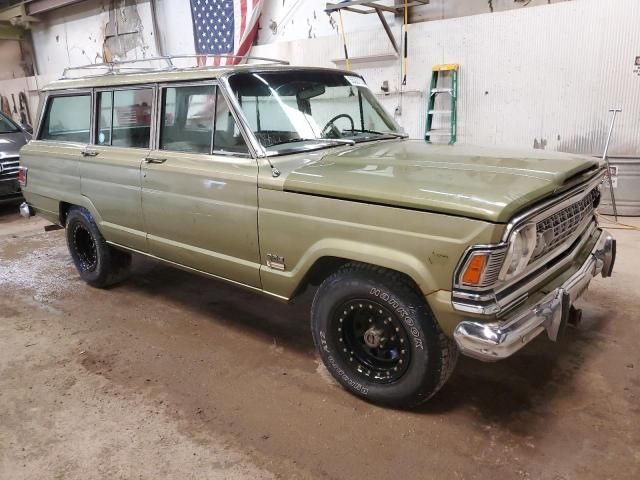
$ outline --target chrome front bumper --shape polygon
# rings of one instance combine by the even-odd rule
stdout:
[[[592,278],[600,274],[604,277],[611,276],[616,254],[616,241],[608,232],[602,231],[588,258],[578,270],[559,287],[550,292],[539,302],[505,320],[489,323],[466,320],[459,323],[454,332],[454,338],[463,354],[485,361],[495,361],[508,357],[520,349],[545,329],[551,341],[556,341],[559,334],[566,325],[571,304],[586,290]]]

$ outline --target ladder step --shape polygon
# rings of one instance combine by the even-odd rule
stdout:
[[[433,88],[432,90],[431,88],[431,93],[452,93],[454,89],[450,88]]]
[[[433,130],[427,131],[426,135],[429,136],[451,136],[451,130],[447,129],[435,129],[437,130]]]
[[[440,71],[457,71],[460,65],[456,64],[441,64],[440,65],[436,65],[431,69],[435,72]]]
[[[428,113],[429,114],[435,115],[444,114],[450,114],[453,112],[450,110],[429,110]]]

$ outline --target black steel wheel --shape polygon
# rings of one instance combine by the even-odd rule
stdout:
[[[68,248],[74,263],[82,279],[91,286],[102,288],[112,285],[120,281],[126,277],[131,263],[131,255],[109,246],[99,230],[92,216],[86,209],[79,207],[71,207],[67,214],[66,221],[66,237]]]
[[[380,383],[389,383],[398,380],[405,372],[410,363],[411,353],[408,336],[405,327],[393,313],[386,306],[368,299],[356,299],[345,302],[335,309],[331,323],[335,335],[343,346],[337,353],[354,368],[359,374],[373,382]]]
[[[72,247],[75,251],[78,261],[80,269],[89,272],[95,271],[98,264],[98,257],[96,244],[90,232],[83,224],[78,222],[74,225],[72,235]]]
[[[458,351],[455,342],[443,333],[423,297],[409,278],[397,272],[365,264],[351,263],[342,267],[326,279],[317,290],[312,306],[311,323],[314,342],[327,369],[346,390],[370,402],[397,407],[410,408],[427,401],[444,385],[455,367]]]

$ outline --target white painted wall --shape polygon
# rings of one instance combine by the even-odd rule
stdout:
[[[42,16],[42,21],[33,24],[33,40],[38,71],[45,74],[54,73],[61,74],[64,67],[102,62],[106,26],[109,19],[109,9],[112,3],[110,0],[89,0],[55,10]],[[135,48],[128,52],[127,59],[143,58],[156,55],[155,41],[149,0],[137,0],[137,10],[141,20],[140,29],[141,37]]]
[[[266,0],[262,15],[261,26],[257,40],[258,45],[302,39],[316,38],[336,34],[339,14],[333,13],[331,17],[324,12],[327,0]],[[518,9],[528,9],[553,3],[565,2],[570,0],[431,0],[428,5],[410,8],[410,21],[440,20],[472,15]],[[376,14],[360,14],[344,11],[342,16],[346,34],[380,28],[380,22]],[[386,20],[392,27],[403,24],[403,15],[396,18],[393,14],[385,13]],[[394,0],[376,0],[380,4],[390,6],[394,5]],[[395,0],[396,3],[404,4],[404,0]],[[331,3],[338,3],[338,0],[331,0]]]
[[[636,0],[609,0],[605,9],[601,0],[576,0],[538,8],[522,9],[410,25],[408,83],[400,97],[400,59],[394,59],[390,44],[380,29],[350,33],[349,51],[354,60],[351,68],[363,74],[369,85],[391,112],[400,106],[401,114],[396,117],[412,137],[421,138],[424,132],[426,93],[433,64],[458,62],[461,66],[458,112],[458,141],[464,143],[532,148],[535,143],[548,149],[586,153],[600,153],[609,119],[608,107],[621,105],[624,109],[617,125],[612,145],[612,153],[638,155],[640,147],[640,77],[633,67],[635,57],[640,55],[636,22],[640,15],[640,3]],[[328,37],[254,46],[253,54],[288,59],[294,64],[303,65],[342,66],[342,46],[338,34]],[[379,86],[387,79],[393,94],[383,96]],[[367,58],[388,58],[382,61],[367,61]],[[400,28],[395,28],[399,38]]]
[[[531,148],[535,144],[550,149],[590,153],[600,152],[608,121],[608,107],[620,105],[625,109],[616,128],[612,146],[613,153],[637,155],[640,151],[640,77],[633,69],[634,58],[640,55],[636,22],[640,15],[640,1],[630,0],[558,0],[552,5],[538,6],[542,0],[534,0],[525,8],[519,1],[516,8],[500,11],[514,6],[513,0],[493,0],[494,13],[410,24],[408,84],[400,95],[400,65],[376,17],[345,13],[345,24],[353,69],[363,74],[374,92],[414,138],[423,136],[426,97],[431,65],[453,61],[461,65],[459,96],[459,142]],[[298,65],[342,66],[342,46],[338,33],[323,10],[325,2],[320,0],[283,0],[266,0],[259,40],[263,43],[252,50],[252,54],[287,59]],[[110,0],[89,0],[51,12],[33,27],[41,84],[61,73],[65,66],[100,61]],[[158,27],[164,53],[190,53],[194,52],[189,0],[157,0]],[[136,0],[141,22],[141,47],[129,52],[133,59],[155,54],[155,40],[149,0]],[[464,3],[432,0],[429,15],[455,16],[489,6],[485,0]],[[7,94],[29,88],[32,105],[37,105],[35,79],[19,79],[0,83],[0,92]],[[287,27],[273,33],[268,26],[272,16]],[[390,18],[394,32],[400,40],[401,24]],[[392,94],[383,95],[379,87],[386,79]],[[312,38],[308,38],[309,17],[315,20]]]

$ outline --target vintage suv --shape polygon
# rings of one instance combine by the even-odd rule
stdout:
[[[320,356],[335,379],[353,394],[380,404],[410,407],[430,399],[444,384],[454,368],[459,352],[489,362],[510,356],[544,331],[553,342],[579,313],[572,305],[596,275],[611,276],[615,255],[615,240],[598,226],[595,214],[604,170],[598,161],[582,156],[536,151],[522,153],[464,146],[432,145],[409,140],[358,74],[349,71],[270,64],[222,67],[137,69],[108,65],[105,71],[78,78],[68,75],[44,88],[38,127],[33,141],[22,149],[20,178],[26,202],[22,214],[36,213],[65,228],[69,251],[82,279],[94,287],[105,287],[125,278],[132,252],[289,301],[311,285],[318,286],[311,309],[311,331]]]

